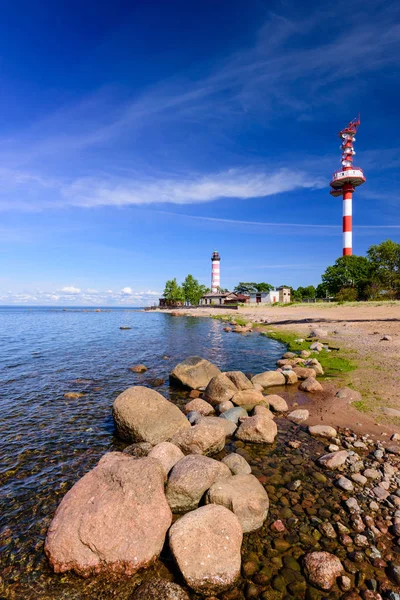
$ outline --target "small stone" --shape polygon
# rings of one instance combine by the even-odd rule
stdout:
[[[323,590],[330,590],[334,584],[337,577],[341,574],[344,569],[339,559],[334,555],[327,552],[313,552],[305,556],[304,565],[307,577],[312,584]]]
[[[151,578],[140,585],[135,591],[132,600],[189,600],[189,596],[178,584],[159,578]]]
[[[129,368],[130,371],[137,373],[142,373],[147,371],[148,370],[146,366],[142,364],[137,364],[139,365],[134,365],[130,367]]]
[[[369,544],[366,536],[359,534],[357,534],[354,538],[354,542],[357,546],[362,547],[368,547]]]
[[[375,469],[367,469],[365,470],[364,470],[363,474],[366,478],[374,480],[382,478],[381,477],[381,473]]]
[[[309,417],[309,411],[306,409],[297,409],[288,414],[288,418],[296,422],[306,421]]]
[[[381,341],[392,341],[392,336],[391,336],[387,334],[385,334],[381,339]]]
[[[336,469],[341,466],[345,463],[349,453],[345,450],[336,452],[332,453],[323,456],[319,458],[317,462],[322,466],[329,469]]]
[[[328,447],[328,451],[331,453],[335,452],[340,450],[340,447],[338,445],[334,444],[330,444]]]
[[[288,407],[287,403],[281,396],[274,394],[270,395],[268,395],[265,397],[269,404],[271,409],[276,412],[284,412],[288,411]]]
[[[340,476],[336,482],[338,486],[339,487],[344,490],[347,491],[352,491],[354,488],[353,484],[350,480],[343,476],[341,478]]]
[[[77,399],[83,397],[85,394],[81,392],[69,392],[64,394],[64,398],[69,399]]]
[[[301,442],[298,440],[292,440],[288,442],[288,445],[292,448],[297,449],[301,447]]]
[[[221,414],[229,410],[230,409],[234,408],[234,405],[229,399],[218,404],[217,409],[218,413]]]
[[[321,384],[313,377],[308,377],[299,385],[299,389],[303,391],[311,393],[323,391],[323,388]]]
[[[361,485],[365,485],[367,482],[367,478],[359,473],[356,473],[351,475],[351,477],[353,481]]]
[[[361,512],[361,510],[359,505],[356,499],[352,497],[345,501],[345,503],[346,507],[351,514],[357,514]]]
[[[400,448],[399,446],[391,445],[386,447],[386,451],[392,454],[399,455],[400,455]]]
[[[313,426],[309,426],[309,432],[312,436],[323,437],[332,438],[336,438],[337,434],[337,430],[332,427],[327,425],[315,425]]]
[[[195,411],[199,413],[203,416],[208,416],[215,413],[213,406],[207,402],[199,398],[195,398],[186,404],[184,408],[184,413],[187,414],[191,412],[191,411]]]
[[[377,486],[372,489],[372,491],[378,500],[385,500],[389,495],[388,491],[387,491],[383,488],[381,486]]]
[[[285,531],[287,531],[286,530],[285,526],[281,520],[277,520],[270,526],[271,530],[277,533],[281,533]]]

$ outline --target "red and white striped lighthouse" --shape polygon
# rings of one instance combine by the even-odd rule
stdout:
[[[355,139],[355,135],[360,124],[360,117],[350,122],[348,126],[338,133],[342,141],[341,149],[342,151],[342,170],[335,172],[330,183],[331,189],[330,194],[335,197],[343,196],[343,256],[352,255],[352,197],[355,187],[365,183],[366,179],[361,168],[353,166],[353,157],[355,153],[353,146]]]
[[[212,263],[211,286],[211,293],[217,293],[220,286],[220,256],[218,252],[214,251],[211,258]]]

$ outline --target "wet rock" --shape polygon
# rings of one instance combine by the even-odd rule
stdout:
[[[201,396],[201,392],[202,391],[193,389],[193,390],[190,391],[189,396],[190,398],[195,399],[200,397]]]
[[[390,562],[388,566],[387,573],[388,576],[395,584],[400,586],[400,565],[396,565],[394,562]]]
[[[333,427],[325,425],[315,425],[313,426],[309,426],[308,431],[309,429],[309,433],[313,436],[320,437],[332,438],[336,438],[337,434],[337,431]]]
[[[277,520],[273,522],[271,526],[271,530],[276,533],[282,533],[287,530],[285,526],[281,520]]]
[[[339,559],[335,556],[327,552],[313,552],[305,556],[304,565],[307,578],[315,586],[323,590],[330,590],[334,584],[337,577],[341,574],[344,569]]]
[[[381,478],[382,476],[380,472],[375,469],[365,469],[363,473],[364,477],[369,478],[367,479],[377,480]]]
[[[382,487],[378,486],[377,486],[372,489],[372,491],[373,493],[378,500],[384,500],[389,496],[389,492]]]
[[[336,469],[345,464],[346,460],[348,456],[348,453],[345,449],[340,451],[336,452],[325,455],[319,458],[317,462],[322,466],[328,469]]]
[[[146,581],[137,589],[133,595],[132,600],[189,600],[188,594],[177,584],[161,578],[153,578]]]
[[[78,399],[84,396],[85,394],[81,392],[69,392],[64,394],[64,398],[69,399]]]
[[[225,445],[225,429],[223,425],[209,422],[203,417],[199,423],[187,429],[182,430],[172,437],[171,442],[180,448],[184,454],[197,454],[212,455],[222,450]],[[221,416],[217,419],[222,421]]]
[[[224,401],[231,400],[234,395],[238,392],[237,388],[230,378],[224,373],[220,373],[212,378],[207,386],[204,394],[204,398],[213,405],[217,405]]]
[[[275,386],[285,385],[285,379],[284,375],[280,372],[276,371],[268,371],[255,375],[251,380],[253,384],[260,384],[264,389]]]
[[[236,437],[240,440],[258,443],[273,443],[277,434],[277,425],[273,420],[263,415],[257,415],[244,419],[241,423],[236,433]]]
[[[199,389],[207,386],[212,378],[222,372],[217,367],[208,361],[200,357],[192,356],[194,357],[189,357],[177,365],[170,374],[170,379],[172,383],[176,383],[192,389]]]
[[[118,436],[127,441],[149,442],[154,445],[160,442],[169,440],[179,431],[190,428],[190,424],[177,406],[167,400],[159,393],[146,387],[136,386],[128,389],[117,397],[113,405],[113,417]]]
[[[253,389],[251,390],[245,390],[235,393],[231,400],[234,405],[244,408],[246,411],[250,411],[256,406],[260,405],[268,407],[268,402],[265,396],[260,392]]]
[[[187,415],[189,412],[194,411],[198,412],[201,416],[208,416],[216,413],[215,412],[213,406],[207,402],[199,398],[196,398],[187,403],[184,408],[184,413]]]
[[[233,584],[239,576],[241,560],[242,528],[236,516],[229,510],[223,506],[207,505],[185,515],[175,522],[170,530],[169,537],[170,548],[178,566],[187,584],[197,592],[202,593],[217,593]]]
[[[197,508],[199,502],[203,495],[217,480],[231,478],[231,472],[227,465],[207,457],[199,455],[189,455],[180,460],[172,469],[167,485],[166,492],[166,496],[171,509],[175,512],[183,512]]]
[[[323,391],[323,388],[321,384],[313,377],[309,377],[303,381],[302,382],[299,386],[299,389],[303,391],[312,393],[315,392]]]
[[[224,373],[232,382],[236,388],[236,389],[240,391],[254,389],[252,383],[244,373],[239,371],[229,371]]]
[[[217,411],[220,415],[221,414],[233,408],[234,408],[234,404],[230,401],[224,401],[217,405]]]
[[[134,365],[130,367],[129,368],[130,371],[137,373],[142,373],[147,371],[148,369],[145,365],[141,364],[137,364],[139,365]]]
[[[286,401],[281,396],[274,394],[273,395],[269,395],[265,397],[271,409],[276,412],[284,412],[288,411],[288,406]]]
[[[161,464],[164,474],[166,480],[169,472],[176,463],[184,457],[183,453],[178,447],[173,444],[169,442],[161,442],[152,448],[147,456],[156,460]]]
[[[340,450],[340,447],[338,445],[334,444],[330,444],[328,447],[328,451],[331,453],[335,452]]]
[[[361,512],[361,509],[356,499],[354,498],[349,498],[349,499],[345,501],[345,503],[346,507],[351,514],[357,514]]]
[[[298,382],[298,378],[296,374],[293,370],[289,370],[284,369],[282,372],[285,378],[286,385],[293,385],[297,383]]]
[[[292,420],[292,421],[299,422],[307,420],[309,417],[309,411],[306,409],[297,409],[288,414],[288,418]]]
[[[305,380],[311,377],[314,378],[316,377],[316,372],[314,369],[305,367],[300,367],[298,366],[293,369],[299,380]]]
[[[366,536],[360,534],[356,534],[358,535],[355,535],[354,540],[355,545],[361,547],[368,547],[369,544]]]
[[[353,484],[350,480],[343,476],[341,478],[340,476],[336,482],[338,486],[339,487],[344,490],[347,491],[352,491],[354,488]]]
[[[233,475],[246,474],[251,474],[251,468],[247,461],[239,454],[235,453],[232,453],[223,458],[221,462],[228,466]]]
[[[245,533],[259,529],[264,522],[268,514],[269,505],[269,501],[267,493],[256,477],[250,474],[243,475],[235,475],[226,480],[217,482],[211,486],[207,493],[206,500],[207,504],[213,504],[222,505],[229,509],[237,516],[242,527]]]
[[[242,407],[235,407],[226,411],[220,415],[220,418],[227,419],[231,421],[236,424],[238,424],[240,418],[245,417],[249,416],[248,415],[247,411]]]
[[[73,570],[80,575],[86,576],[100,572],[133,574],[139,569],[148,565],[162,550],[166,533],[172,521],[172,515],[164,494],[164,472],[158,461],[148,458],[137,459],[119,452],[112,452],[104,455],[96,467],[79,480],[63,498],[50,525],[45,542],[45,552],[54,570],[58,573]]]
[[[201,421],[202,423],[215,424],[224,429],[225,435],[229,437],[233,435],[237,428],[237,426],[231,421],[227,419],[223,419],[219,417],[213,416],[215,417],[202,417]]]
[[[353,481],[361,485],[365,485],[367,482],[367,478],[359,473],[356,473],[351,475],[351,477]]]

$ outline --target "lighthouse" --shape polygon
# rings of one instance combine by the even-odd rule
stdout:
[[[220,256],[218,252],[214,251],[211,258],[212,265],[211,282],[211,293],[217,293],[220,286]]]
[[[342,151],[342,169],[334,173],[330,185],[331,187],[330,194],[335,197],[343,196],[343,256],[352,255],[352,197],[356,187],[365,183],[366,179],[361,168],[353,166],[353,157],[355,154],[353,144],[356,140],[355,135],[360,124],[360,117],[350,122],[346,128],[339,132],[342,143],[340,147]]]

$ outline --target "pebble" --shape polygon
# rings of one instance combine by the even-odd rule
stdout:
[[[336,482],[338,486],[339,487],[344,490],[347,491],[352,491],[354,488],[353,484],[350,480],[343,476],[342,476],[338,478]]]
[[[381,478],[381,473],[375,469],[368,469],[364,470],[363,474],[366,478],[374,480]]]
[[[338,445],[334,444],[330,444],[328,447],[328,451],[331,453],[335,452],[340,450],[340,447]]]
[[[351,477],[353,481],[361,485],[365,485],[367,482],[368,481],[366,477],[363,475],[359,473],[353,473]]]
[[[345,501],[345,504],[348,510],[351,514],[358,513],[362,512],[361,511],[360,507],[357,501],[354,497],[351,498]]]
[[[389,495],[389,494],[385,489],[380,486],[377,486],[373,488],[372,491],[376,497],[377,498],[380,500],[385,500]]]

